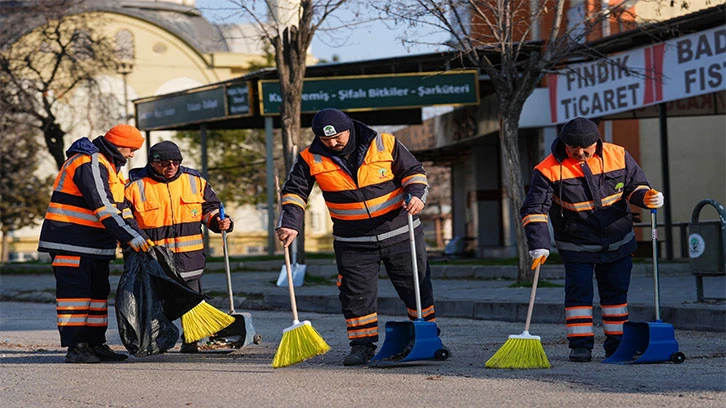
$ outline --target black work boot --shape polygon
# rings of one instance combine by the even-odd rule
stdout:
[[[123,361],[127,359],[128,355],[121,353],[117,353],[112,350],[106,343],[101,345],[96,345],[90,347],[93,353],[103,361]]]
[[[352,346],[350,354],[346,356],[343,360],[343,365],[346,366],[362,365],[367,363],[375,354],[375,350],[376,346],[370,342],[369,344],[360,344]]]
[[[75,346],[69,347],[65,359],[65,363],[78,363],[82,364],[93,363],[98,363],[102,360],[97,356],[96,356],[90,348],[87,343],[77,343]]]
[[[573,362],[591,362],[591,350],[584,348],[572,348],[568,359]]]

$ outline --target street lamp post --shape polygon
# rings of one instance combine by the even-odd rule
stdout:
[[[127,77],[133,70],[133,62],[129,61],[121,61],[118,65],[117,72],[122,76],[123,80],[124,104],[124,116],[123,121],[128,124],[130,117],[128,107],[128,92]]]

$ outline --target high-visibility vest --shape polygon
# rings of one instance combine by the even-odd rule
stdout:
[[[85,154],[79,153],[68,159],[56,177],[50,202],[41,232],[39,243],[39,252],[57,252],[91,256],[111,259],[115,257],[118,239],[106,229],[107,225],[122,230],[121,234],[128,234],[128,241],[136,234],[123,220],[124,216],[130,217],[130,212],[123,214],[124,192],[125,181],[113,165],[101,153]],[[84,196],[75,180],[76,172],[83,166],[90,166],[93,176],[85,190],[91,191],[90,197]],[[100,165],[104,166],[108,174],[108,180],[102,179],[97,171]],[[108,190],[104,187],[107,182]]]

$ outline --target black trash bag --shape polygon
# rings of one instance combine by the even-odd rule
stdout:
[[[115,307],[119,333],[123,344],[130,354],[141,357],[163,353],[174,346],[179,337],[179,330],[166,316],[161,299],[157,291],[154,276],[165,276],[159,264],[149,253],[131,251],[124,256],[124,272],[119,281],[116,293]]]
[[[162,302],[165,313],[168,319],[172,321],[178,319],[206,299],[206,296],[188,287],[186,283],[180,275],[175,266],[174,262],[173,253],[167,248],[163,246],[153,246],[150,254],[156,259],[164,274],[164,277],[154,277],[158,294]]]

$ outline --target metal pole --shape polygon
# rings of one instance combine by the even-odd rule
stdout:
[[[673,242],[672,223],[671,210],[669,164],[668,142],[667,103],[661,103],[658,105],[659,115],[660,141],[661,147],[661,162],[663,183],[662,192],[664,196],[664,208],[663,208],[665,228],[665,233],[666,255],[668,261],[673,260]]]
[[[124,121],[125,123],[129,123],[130,118],[129,114],[128,105],[128,97],[127,82],[127,78],[128,72],[123,72],[122,75],[123,79],[124,93]]]
[[[200,126],[200,133],[201,155],[201,172],[204,179],[208,180],[208,167],[207,144],[207,126],[204,122]],[[206,226],[203,229],[203,235],[204,245],[207,249],[207,253],[211,254],[211,249],[209,239],[209,232]]]
[[[266,170],[268,227],[268,255],[274,255],[276,246],[275,225],[275,202],[276,190],[274,180],[273,127],[273,118],[268,116],[265,120],[266,146]]]
[[[651,209],[651,234],[653,257],[653,265],[654,287],[655,311],[655,320],[660,322],[660,306],[659,283],[658,256],[658,251],[657,222],[656,209]]]

